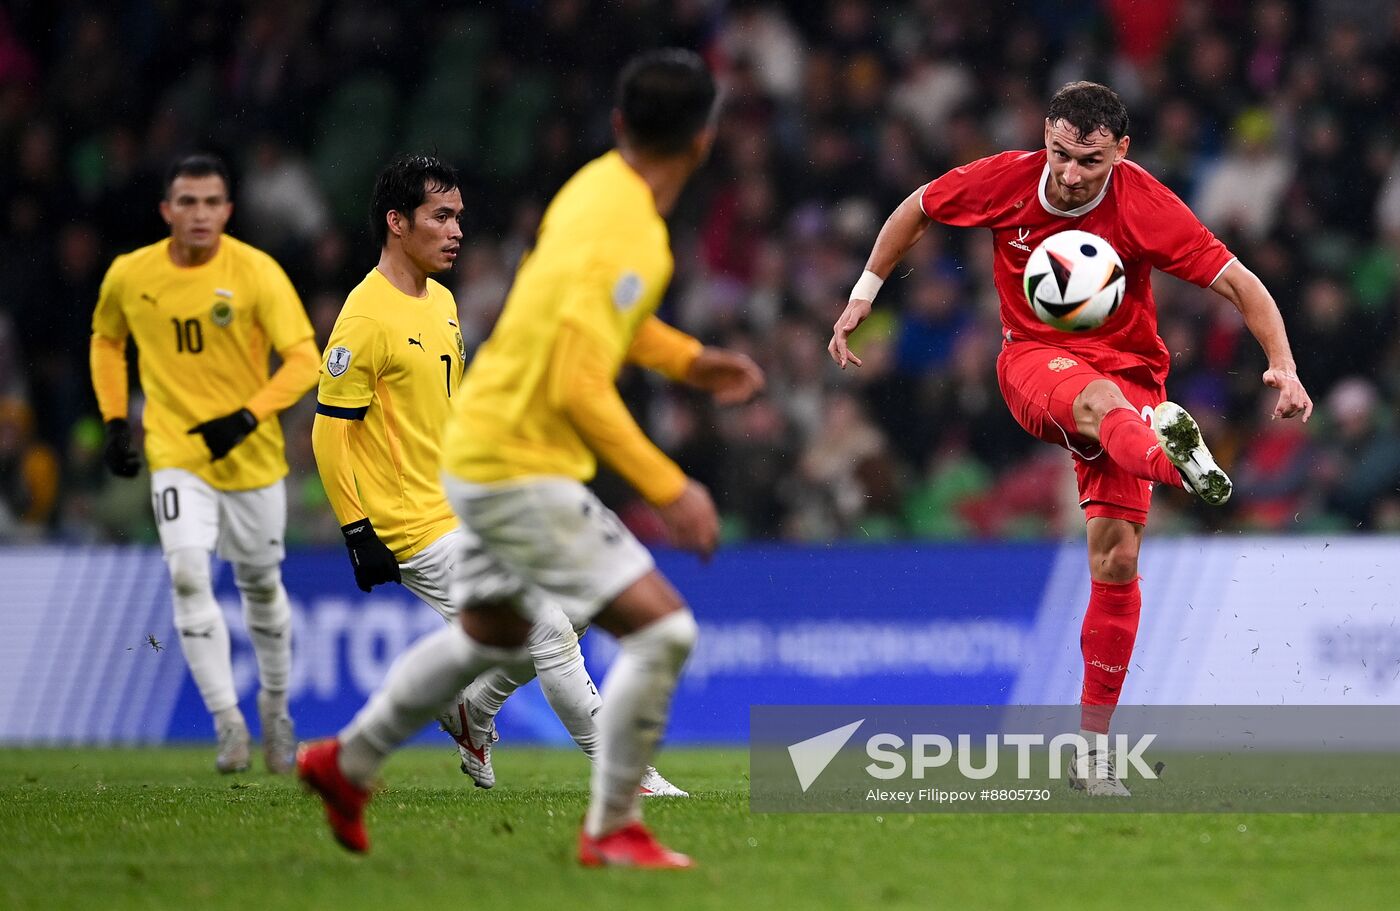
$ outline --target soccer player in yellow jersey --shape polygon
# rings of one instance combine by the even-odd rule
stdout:
[[[159,210],[172,230],[169,238],[116,258],[105,276],[93,316],[90,358],[95,393],[108,431],[103,458],[116,475],[134,478],[140,467],[128,424],[127,339],[135,339],[146,403],[142,416],[155,517],[172,584],[175,622],[184,656],[215,726],[219,744],[216,766],[220,772],[245,771],[249,765],[249,735],[238,705],[231,667],[229,633],[212,589],[210,558],[214,551],[232,563],[260,673],[258,704],[268,771],[289,772],[296,743],[286,701],[290,664],[290,610],[280,574],[286,513],[283,479],[288,471],[277,414],[294,403],[314,384],[319,355],[308,318],[296,292],[278,264],[266,254],[223,233],[232,211],[227,171],[219,158],[195,154],[173,164]],[[275,348],[283,363],[269,378],[270,351]]]
[[[452,292],[428,276],[450,269],[460,246],[463,205],[456,174],[450,167],[430,157],[412,156],[393,161],[378,177],[371,204],[371,226],[382,252],[377,267],[350,293],[332,331],[320,377],[313,446],[328,497],[344,532],[357,583],[364,592],[385,582],[400,582],[452,623],[456,612],[448,593],[458,556],[470,545],[445,497],[440,479],[441,441],[455,395],[460,397],[465,351]],[[496,783],[490,756],[495,717],[506,697],[538,672],[543,692],[571,735],[590,758],[597,753],[595,714],[600,699],[585,666],[576,631],[559,608],[551,605],[537,617],[528,641],[531,663],[528,670],[492,669],[472,683],[439,720],[459,744],[463,770],[483,789]],[[686,796],[650,769],[647,792]]]
[[[495,331],[469,367],[444,442],[444,481],[449,501],[470,534],[453,583],[462,622],[418,640],[394,666],[379,692],[337,739],[302,748],[298,774],[323,797],[333,833],[350,850],[367,850],[363,815],[369,784],[388,755],[484,669],[514,660],[542,606],[557,603],[576,626],[591,622],[619,638],[621,648],[603,687],[598,723],[600,747],[578,854],[584,864],[659,868],[690,867],[690,858],[663,847],[640,822],[638,786],[666,722],[672,691],[697,633],[690,611],[628,530],[585,487],[599,455],[655,505],[678,545],[708,555],[716,545],[719,527],[710,495],[650,442],[628,413],[614,381],[624,360],[713,392],[720,402],[743,402],[763,386],[762,372],[744,355],[707,347],[653,317],[674,267],[664,217],[713,142],[714,81],[698,55],[669,49],[641,55],[623,70],[613,121],[619,147],[584,167],[562,188],[545,213],[535,248],[522,263]]]

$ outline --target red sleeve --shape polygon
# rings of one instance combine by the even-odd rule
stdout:
[[[961,227],[983,227],[989,224],[994,214],[1000,211],[999,194],[993,190],[1003,184],[1002,174],[1007,164],[1026,154],[1022,152],[1008,152],[977,160],[948,172],[926,185],[920,200],[922,210],[926,216],[943,224]]]
[[[1235,256],[1209,229],[1204,226],[1178,196],[1144,171],[1139,171],[1145,179],[1133,199],[1135,233],[1142,250],[1142,257],[1157,269],[1202,287],[1209,287]]]

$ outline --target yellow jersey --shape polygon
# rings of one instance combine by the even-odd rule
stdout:
[[[332,331],[321,371],[317,396],[318,422],[322,415],[352,422],[347,436],[349,464],[362,511],[371,521],[379,537],[402,563],[457,526],[456,518],[445,497],[440,480],[442,436],[454,399],[461,397],[465,351],[454,298],[448,289],[429,278],[426,299],[413,298],[398,289],[376,268],[350,293]],[[327,484],[327,493],[343,525],[358,519],[344,497],[337,496],[335,484]],[[327,459],[339,456],[318,446],[316,453],[324,477]]]
[[[596,472],[596,452],[655,504],[678,497],[686,479],[677,466],[645,438],[620,401],[614,382],[641,328],[651,322],[674,271],[668,231],[648,185],[615,150],[586,165],[565,184],[544,213],[536,245],[519,267],[500,318],[469,367],[444,440],[444,471],[469,482],[489,483],[533,476],[564,476],[587,482]],[[674,369],[682,371],[701,347],[695,340],[668,329],[653,335],[673,339],[684,349]],[[599,400],[607,406],[585,408],[578,400]]]
[[[197,267],[179,267],[170,259],[169,238],[115,258],[104,278],[92,321],[93,337],[124,347],[129,335],[139,350],[139,378],[147,402],[142,419],[146,437],[145,450],[150,469],[181,468],[196,474],[219,490],[244,490],[268,486],[287,474],[282,431],[274,415],[261,420],[254,431],[223,458],[213,462],[202,437],[188,432],[196,425],[243,408],[268,384],[271,349],[284,352],[315,337],[298,295],[280,266],[268,254],[225,234],[214,257]],[[119,410],[104,404],[104,419],[125,416],[125,389],[121,389]],[[309,383],[292,393],[292,401],[309,387]]]

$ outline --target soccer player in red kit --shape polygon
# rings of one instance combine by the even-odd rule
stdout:
[[[868,315],[884,278],[933,223],[992,229],[995,247],[994,281],[999,297],[1004,341],[996,369],[1007,406],[1028,433],[1071,452],[1086,520],[1092,589],[1081,636],[1085,673],[1081,704],[1081,731],[1091,744],[1104,742],[1090,735],[1106,734],[1126,673],[1139,621],[1138,559],[1153,483],[1183,487],[1216,506],[1228,500],[1232,484],[1211,456],[1193,419],[1164,393],[1171,358],[1159,334],[1149,275],[1153,267],[1216,292],[1236,306],[1268,359],[1262,382],[1279,391],[1274,418],[1309,417],[1313,404],[1299,379],[1279,310],[1265,286],[1166,187],[1126,157],[1129,146],[1127,110],[1112,89],[1086,81],[1063,86],[1052,98],[1045,122],[1045,150],[1000,153],[957,168],[921,187],[896,208],[883,227],[827,348],[841,368],[862,363],[848,348],[848,337]],[[1125,263],[1126,291],[1122,306],[1098,329],[1070,334],[1037,321],[1023,294],[1022,276],[1031,251],[1046,237],[1073,228],[1104,237]],[[1107,749],[1091,751],[1074,782],[1096,795],[1127,796]]]

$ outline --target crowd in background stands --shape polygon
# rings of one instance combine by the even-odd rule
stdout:
[[[787,0],[505,0],[475,4],[357,0],[64,3],[16,0],[0,11],[0,539],[152,540],[147,484],[107,477],[87,366],[89,316],[110,257],[166,235],[156,210],[164,165],[196,147],[222,152],[235,169],[233,233],[275,254],[294,279],[323,344],[343,297],[375,262],[363,214],[375,171],[395,151],[433,150],[463,170],[469,242],[451,277],[470,348],[487,334],[547,200],[575,168],[608,146],[612,82],[623,59],[640,48],[671,43],[702,50],[727,85],[716,151],[671,220],[678,269],[662,315],[701,338],[750,351],[770,377],[762,399],[728,411],[643,376],[626,375],[623,389],[648,432],[714,492],[732,538],[801,540],[1037,536],[1076,533],[1081,526],[1066,454],[1020,431],[1002,403],[993,374],[999,336],[987,233],[933,228],[882,291],[875,315],[854,342],[866,366],[839,372],[824,347],[883,218],[903,197],[946,169],[999,150],[1039,148],[1046,98],[1069,79],[1103,80],[1123,96],[1133,117],[1130,155],[1179,193],[1274,292],[1290,329],[1300,373],[1319,407],[1312,423],[1270,421],[1261,354],[1233,309],[1212,293],[1157,275],[1160,329],[1174,358],[1169,393],[1194,413],[1237,486],[1233,502],[1210,513],[1171,491],[1158,494],[1151,523],[1167,531],[1400,529],[1400,132],[1400,5],[1383,0],[1121,0],[1068,4],[1039,0]],[[340,540],[311,459],[312,395],[283,417],[291,466],[289,539],[294,544]],[[645,537],[664,534],[652,515],[605,475],[599,489]]]

